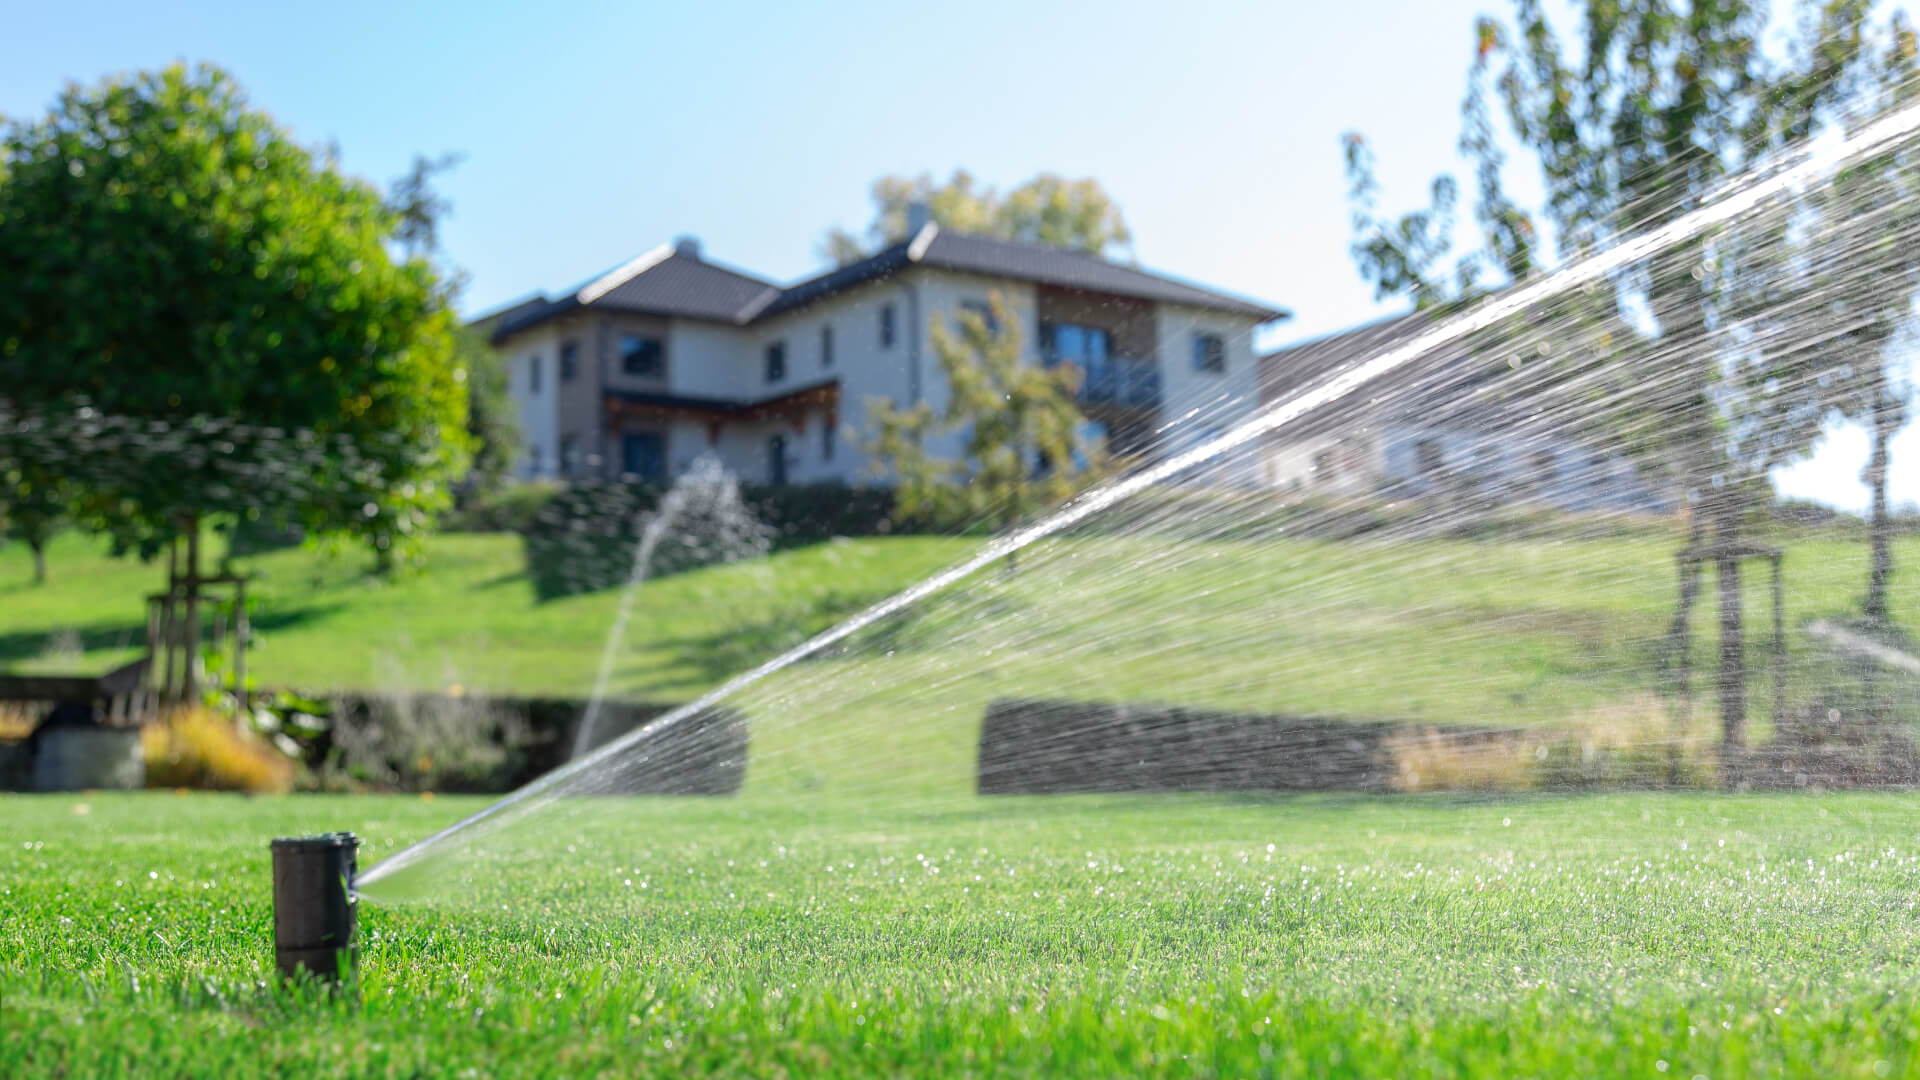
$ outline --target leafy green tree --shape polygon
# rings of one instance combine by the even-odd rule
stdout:
[[[1869,621],[1890,623],[1889,586],[1893,574],[1892,525],[1887,496],[1891,439],[1906,422],[1912,389],[1894,342],[1911,318],[1914,296],[1920,292],[1920,253],[1911,240],[1920,230],[1920,168],[1901,150],[1850,163],[1810,197],[1812,252],[1800,262],[1806,272],[1799,294],[1819,298],[1830,332],[1804,362],[1827,378],[1812,380],[1816,388],[1831,390],[1830,406],[1866,427],[1870,440],[1870,456],[1861,476],[1870,491],[1868,581],[1861,608]],[[1920,100],[1920,44],[1910,23],[1897,12],[1884,41],[1852,44],[1853,50],[1867,52],[1868,62],[1860,66],[1844,123],[1868,120],[1890,108]]]
[[[992,188],[979,186],[969,172],[958,169],[946,183],[937,183],[930,174],[881,177],[870,189],[876,213],[863,240],[842,229],[831,229],[821,245],[822,254],[841,266],[906,239],[910,205],[925,203],[933,221],[942,227],[1099,255],[1130,247],[1132,237],[1119,208],[1095,179],[1072,180],[1046,172],[1002,195]]]
[[[390,185],[386,206],[396,219],[394,238],[408,257],[431,257],[439,251],[439,230],[442,222],[451,210],[451,204],[435,187],[433,178],[454,168],[464,159],[459,153],[445,153],[435,159],[416,154],[408,172]]]
[[[902,519],[975,520],[1005,532],[1039,512],[1063,502],[1096,478],[1104,468],[1104,448],[1087,442],[1081,434],[1085,421],[1073,401],[1082,374],[1068,364],[1049,369],[1022,363],[1021,333],[998,292],[990,296],[991,320],[974,311],[961,311],[954,329],[941,320],[932,326],[932,345],[951,392],[945,411],[937,413],[926,401],[905,408],[877,398],[869,406],[876,433],[866,450],[897,482],[897,513]],[[938,456],[926,448],[929,439],[959,434],[962,452],[956,457]]]
[[[472,452],[471,469],[457,488],[456,497],[465,505],[498,490],[505,483],[521,441],[508,386],[505,357],[489,345],[488,338],[498,319],[491,319],[457,329],[454,346],[456,370],[466,373],[468,432]],[[439,231],[453,204],[436,187],[436,178],[458,166],[464,156],[457,153],[445,153],[434,159],[417,154],[408,172],[390,184],[385,205],[397,222],[393,238],[409,258],[435,258],[440,254]],[[452,273],[446,287],[450,295],[465,285],[464,274]]]
[[[72,509],[72,496],[62,476],[38,469],[0,463],[0,534],[10,534],[27,545],[32,556],[34,585],[44,584],[48,577],[46,553],[51,540],[66,524]]]
[[[177,66],[66,91],[45,118],[9,125],[0,148],[8,178],[0,193],[0,420],[0,456],[26,475],[49,475],[69,485],[81,520],[148,554],[220,515],[272,516],[317,533],[358,535],[372,545],[384,566],[412,547],[466,462],[466,386],[453,358],[453,320],[444,283],[422,258],[396,262],[387,251],[399,224],[374,188],[345,176],[283,133],[220,69]]]
[[[1791,139],[1812,132],[1844,90],[1844,74],[1856,65],[1870,5],[1861,0],[1832,0],[1806,6],[1790,65],[1770,66],[1761,48],[1768,6],[1737,0],[1675,5],[1665,0],[1593,0],[1577,6],[1571,47],[1536,0],[1516,0],[1511,24],[1487,17],[1476,22],[1460,146],[1474,164],[1477,244],[1447,269],[1457,185],[1448,177],[1435,182],[1430,207],[1395,219],[1376,215],[1370,151],[1357,135],[1346,142],[1357,263],[1381,295],[1404,294],[1425,305],[1466,301],[1544,269],[1535,213],[1552,225],[1562,260],[1672,220],[1702,204],[1725,183]],[[1653,314],[1667,367],[1596,415],[1657,445],[1678,488],[1693,497],[1690,545],[1734,549],[1755,483],[1740,482],[1729,431],[1739,427],[1716,402],[1750,400],[1754,395],[1728,392],[1712,331],[1727,310],[1727,286],[1776,269],[1775,254],[1749,244],[1744,266],[1704,235],[1659,252],[1591,297],[1566,297],[1562,304],[1601,341],[1625,329],[1620,310],[1634,305]],[[1738,559],[1718,559],[1721,644],[1719,694],[1726,743],[1737,748],[1746,736]],[[1497,114],[1539,166],[1546,200],[1537,213],[1521,208],[1505,193]],[[1698,589],[1698,569],[1683,575],[1673,638],[1679,647]],[[1771,379],[1770,360],[1736,369],[1743,380]],[[1587,364],[1604,367],[1628,352],[1590,349]],[[1775,457],[1793,448],[1770,446]]]
[[[522,442],[510,392],[505,357],[489,343],[490,326],[470,325],[460,329],[455,344],[457,365],[465,372],[468,393],[467,428],[473,450],[471,466],[461,497],[468,500],[499,490],[509,477],[517,449]]]

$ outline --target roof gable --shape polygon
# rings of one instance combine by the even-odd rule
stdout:
[[[531,301],[503,313],[492,332],[496,342],[567,311],[588,307],[745,325],[768,319],[918,265],[1228,312],[1262,321],[1289,318],[1287,311],[1083,253],[946,230],[929,224],[913,237],[872,255],[783,289],[761,279],[717,265],[667,244],[648,252],[559,299]]]

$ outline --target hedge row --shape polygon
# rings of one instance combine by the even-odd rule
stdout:
[[[588,702],[567,699],[333,692],[307,695],[276,694],[274,727],[298,745],[305,764],[326,783],[379,789],[482,793],[509,792],[567,763],[573,755]],[[748,752],[748,720],[740,711],[720,705],[645,738],[609,763],[590,787],[595,794],[729,795],[738,791],[744,779]],[[677,707],[672,704],[604,701],[584,750],[596,749],[651,722]]]

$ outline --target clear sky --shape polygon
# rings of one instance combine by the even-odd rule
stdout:
[[[343,0],[321,5],[108,2],[63,4],[0,0],[0,114],[40,113],[65,83],[182,60],[220,63],[302,141],[338,144],[346,169],[382,183],[405,170],[414,153],[463,152],[467,160],[441,184],[455,209],[442,237],[448,258],[471,276],[462,307],[476,313],[534,291],[557,292],[681,233],[700,237],[708,257],[783,281],[820,269],[816,243],[828,226],[864,227],[871,179],[887,173],[969,169],[985,182],[1007,188],[1041,171],[1098,178],[1123,206],[1142,264],[1284,306],[1297,314],[1268,344],[1331,331],[1383,313],[1351,265],[1338,136],[1359,129],[1375,142],[1390,208],[1415,202],[1435,170],[1457,166],[1454,145],[1474,14],[1507,6],[1494,0],[1041,3],[988,0],[952,5],[853,2],[529,5],[487,0],[437,6]],[[1782,486],[1844,505],[1864,505],[1864,441],[1841,438]],[[1896,457],[1896,499],[1920,501],[1920,433]]]

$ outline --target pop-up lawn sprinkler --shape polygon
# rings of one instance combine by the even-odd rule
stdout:
[[[293,978],[302,970],[321,980],[336,981],[357,962],[355,877],[358,840],[350,831],[304,837],[280,838],[272,840],[274,933],[278,968],[283,977]]]

